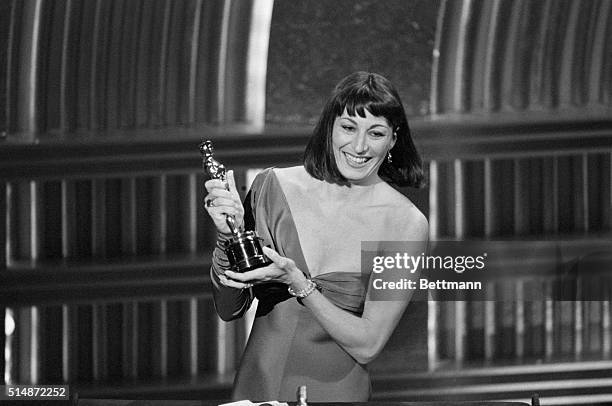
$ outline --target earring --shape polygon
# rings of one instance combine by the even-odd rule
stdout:
[[[392,156],[390,150],[387,155],[387,161],[388,163],[392,163]]]

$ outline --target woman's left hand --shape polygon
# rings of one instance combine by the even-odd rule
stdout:
[[[241,273],[230,271],[225,271],[225,276],[231,280],[247,285],[246,287],[258,284],[277,282],[283,283],[289,285],[299,285],[306,282],[306,277],[300,269],[296,265],[292,259],[281,256],[274,250],[267,247],[263,247],[264,254],[274,262],[270,265],[255,269],[251,271]]]

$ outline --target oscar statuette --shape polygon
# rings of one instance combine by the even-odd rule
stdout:
[[[245,272],[273,263],[264,255],[261,243],[262,239],[253,231],[243,231],[238,228],[234,217],[230,215],[226,215],[226,222],[233,236],[225,242],[225,251],[232,269],[237,272]],[[213,147],[211,141],[206,140],[200,144],[200,152],[202,156],[202,164],[208,175],[213,179],[218,179],[225,183],[227,189],[229,187],[226,178],[226,169],[224,165],[213,158]]]

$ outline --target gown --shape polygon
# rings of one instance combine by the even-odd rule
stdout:
[[[255,401],[277,400],[282,401],[296,401],[296,389],[301,385],[307,385],[309,401],[318,402],[356,402],[368,400],[371,392],[370,378],[366,365],[360,364],[335,342],[321,326],[309,310],[296,299],[288,294],[286,285],[278,283],[256,285],[250,290],[239,290],[220,285],[217,273],[227,266],[225,255],[218,246],[213,255],[211,274],[216,310],[223,320],[229,320],[241,317],[250,305],[253,297],[257,297],[259,302],[250,336],[234,381],[233,400],[248,399]],[[255,229],[265,245],[273,247],[280,255],[293,259],[298,267],[307,277],[311,276],[303,254],[291,209],[276,174],[272,168],[263,171],[255,179],[250,191],[245,200],[245,229]],[[327,272],[312,277],[322,294],[335,305],[358,316],[363,312],[366,290],[364,277],[358,268],[356,272]]]

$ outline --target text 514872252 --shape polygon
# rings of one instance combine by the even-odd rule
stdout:
[[[0,388],[0,400],[69,400],[69,389],[67,385],[2,385]]]

